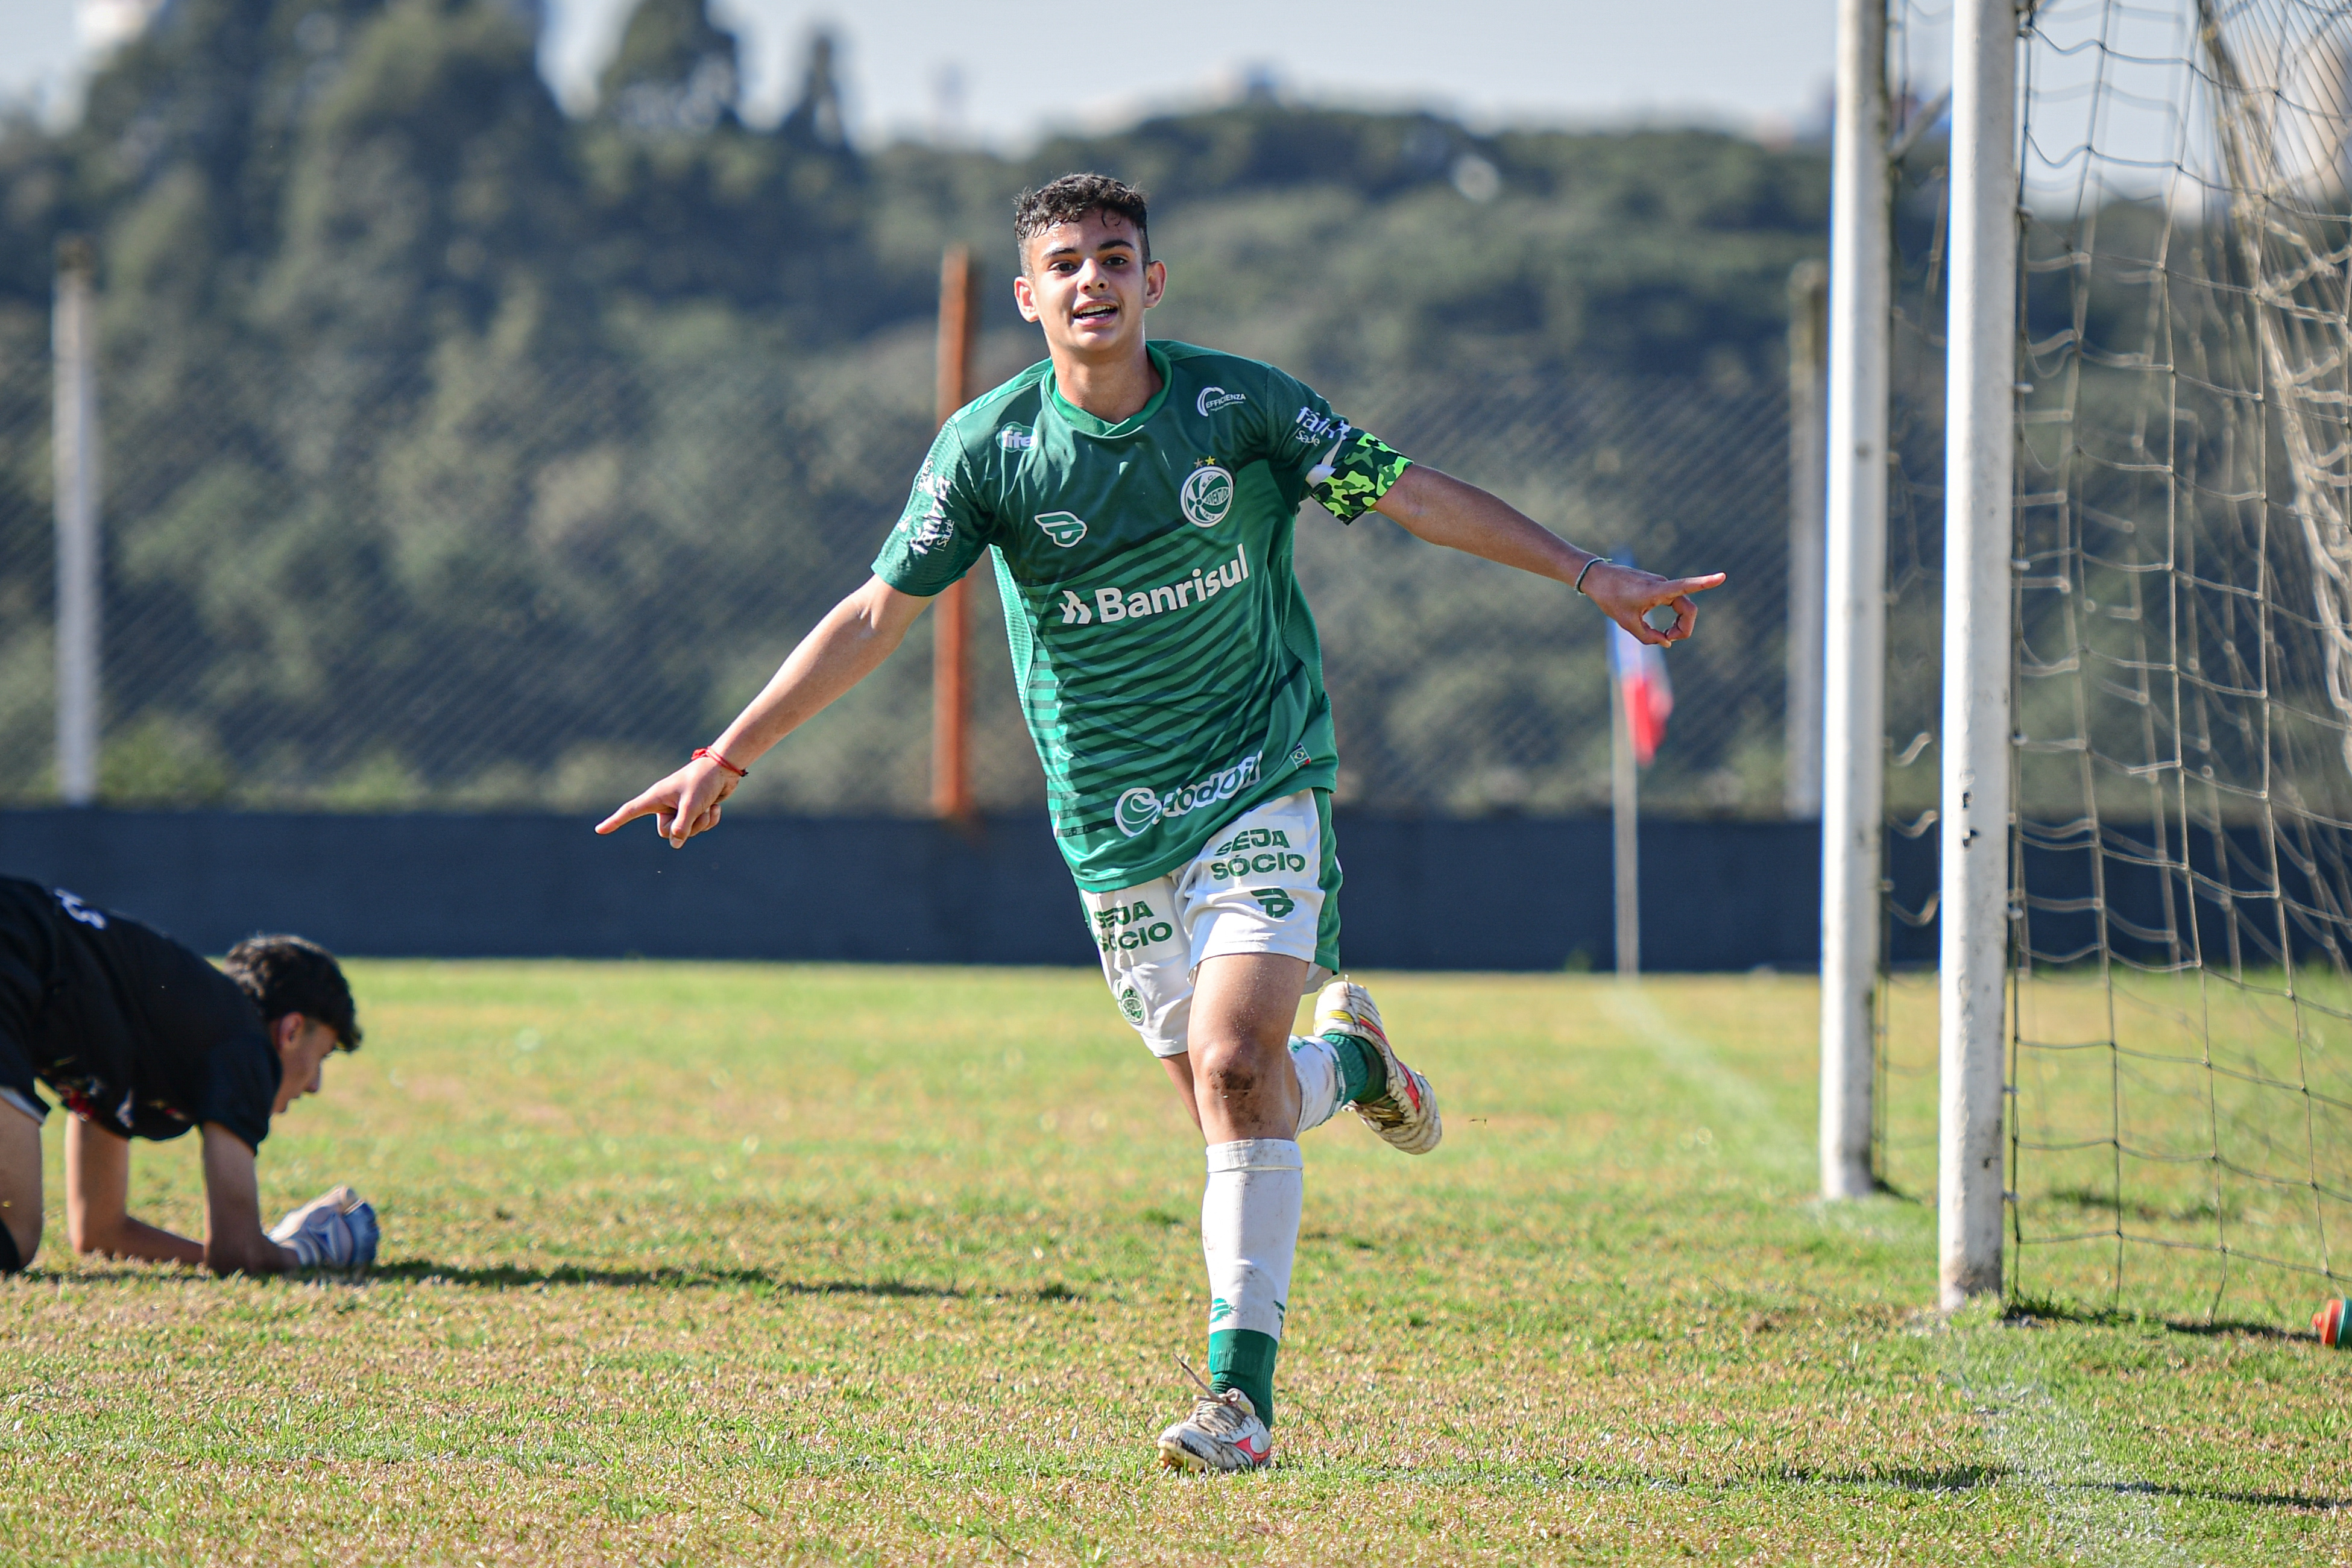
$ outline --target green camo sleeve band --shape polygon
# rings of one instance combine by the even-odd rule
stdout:
[[[1351,429],[1336,448],[1309,476],[1308,493],[1343,523],[1350,523],[1376,505],[1412,462],[1364,431]]]

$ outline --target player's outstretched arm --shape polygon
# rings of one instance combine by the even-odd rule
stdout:
[[[214,1274],[285,1272],[301,1267],[296,1249],[273,1242],[261,1227],[255,1150],[221,1124],[205,1123],[202,1128],[207,1225],[202,1261]]]
[[[1562,539],[1491,494],[1417,462],[1404,469],[1374,507],[1419,538],[1572,585],[1582,576],[1582,591],[1630,634],[1644,643],[1658,644],[1688,638],[1695,625],[1696,610],[1688,595],[1721,585],[1724,573],[1674,579],[1601,560]],[[1674,609],[1675,623],[1663,631],[1650,626],[1643,617],[1662,605]]]
[[[128,1214],[131,1144],[69,1113],[65,1119],[66,1218],[69,1246],[79,1255],[198,1264],[206,1260],[205,1244],[141,1220]]]
[[[743,768],[880,665],[901,643],[906,631],[931,601],[900,592],[876,577],[844,600],[803,638],[770,681],[709,748]],[[642,816],[654,815],[658,831],[675,847],[718,824],[721,804],[738,784],[740,777],[709,758],[696,758],[629,801],[596,827],[604,835]]]

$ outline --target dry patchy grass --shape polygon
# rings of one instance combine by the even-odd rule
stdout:
[[[1306,1230],[1281,1379],[1283,1465],[1262,1479],[1190,1482],[1150,1469],[1149,1437],[1185,1404],[1171,1357],[1201,1341],[1197,1138],[1089,974],[727,966],[373,964],[358,969],[370,1042],[273,1136],[261,1164],[273,1207],[347,1177],[375,1199],[385,1221],[383,1268],[364,1284],[214,1281],[167,1270],[59,1262],[0,1289],[0,1552],[37,1562],[1098,1562],[2051,1561],[2071,1556],[2249,1563],[2352,1556],[2352,1478],[2335,1357],[2304,1338],[2060,1313],[2031,1326],[1928,1318],[1933,1214],[1895,1197],[1826,1210],[1811,1202],[1814,992],[1807,982],[1750,977],[1654,983],[1636,996],[1600,978],[1418,977],[1379,981],[1383,1007],[1446,1096],[1448,1142],[1425,1161],[1399,1159],[1350,1122],[1309,1135]],[[193,1148],[142,1148],[137,1200],[169,1223],[195,1223]]]

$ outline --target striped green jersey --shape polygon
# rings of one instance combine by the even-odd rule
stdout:
[[[1407,460],[1338,417],[1314,392],[1270,365],[1178,342],[1148,346],[1162,388],[1139,414],[1111,424],[1059,396],[1050,361],[1034,366],[962,409],[940,432],[873,570],[907,594],[933,596],[961,577],[987,549],[997,574],[1024,712],[1043,765],[1055,834],[1080,887],[1110,892],[1152,879],[1189,861],[1221,826],[1265,800],[1334,783],[1338,758],[1316,628],[1292,570],[1292,528],[1301,498],[1310,494],[1344,522],[1369,509],[1404,470]]]

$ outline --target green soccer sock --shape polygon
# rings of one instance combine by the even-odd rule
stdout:
[[[1237,1387],[1249,1397],[1259,1417],[1270,1428],[1274,1422],[1273,1377],[1279,1341],[1265,1333],[1248,1330],[1223,1330],[1212,1332],[1208,1346],[1211,1387],[1220,1393]]]
[[[1387,1088],[1385,1069],[1378,1051],[1366,1040],[1347,1033],[1330,1031],[1319,1037],[1333,1047],[1340,1077],[1340,1099],[1347,1103],[1359,1103],[1377,1097]]]

